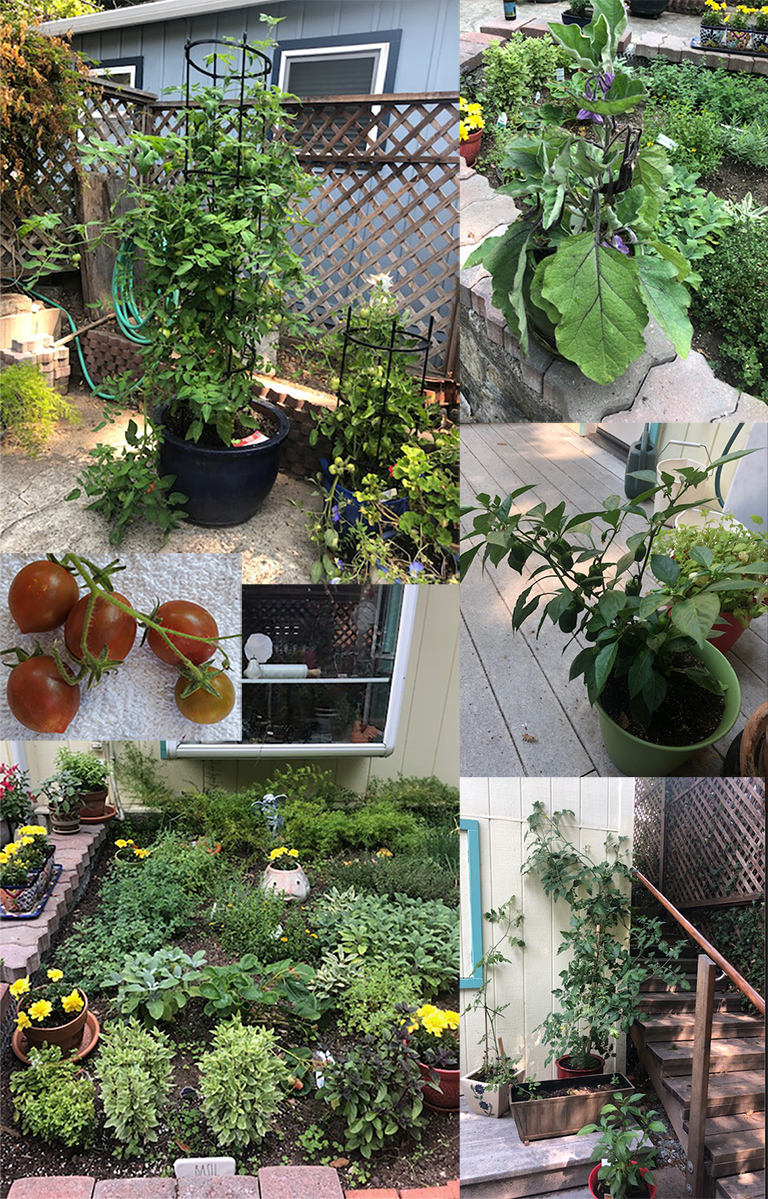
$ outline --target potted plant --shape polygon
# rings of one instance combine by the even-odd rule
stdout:
[[[522,913],[513,913],[515,899],[514,895],[497,908],[484,913],[484,918],[493,929],[490,946],[474,968],[482,970],[482,982],[473,1000],[465,1009],[465,1015],[471,1011],[481,1011],[483,1016],[483,1034],[479,1043],[483,1045],[483,1059],[478,1067],[460,1079],[461,1090],[471,1110],[477,1114],[498,1117],[503,1115],[509,1107],[511,1089],[522,1077],[525,1071],[506,1055],[496,1021],[509,1005],[493,1005],[489,1000],[489,988],[492,978],[492,972],[496,967],[514,964],[501,947],[506,944],[513,948],[523,948],[526,943],[515,934],[523,919]]]
[[[725,0],[721,4],[716,0],[705,0],[705,7],[707,11],[701,16],[699,39],[702,49],[709,48],[718,48],[724,46],[726,26],[723,18],[727,7]]]
[[[141,351],[147,401],[143,433],[133,421],[123,452],[100,445],[80,481],[93,506],[115,520],[130,502],[137,515],[151,515],[167,530],[181,509],[193,523],[221,527],[249,520],[270,492],[277,474],[280,448],[290,429],[283,411],[255,396],[253,371],[265,368],[264,341],[279,328],[296,332],[301,322],[287,311],[287,302],[305,287],[302,262],[291,246],[293,228],[305,222],[297,207],[315,186],[314,178],[300,169],[297,152],[286,135],[294,118],[285,106],[286,94],[266,82],[271,65],[264,52],[275,44],[270,39],[250,46],[236,42],[229,53],[212,43],[220,76],[214,86],[194,85],[183,131],[158,137],[135,133],[122,146],[99,141],[82,152],[99,163],[125,162],[138,172],[141,190],[129,190],[127,210],[113,216],[101,235],[118,238],[133,306],[143,312]],[[242,54],[243,104],[232,102],[234,88],[240,96],[241,73],[230,64]],[[141,280],[131,280],[130,265],[135,256],[141,263]],[[148,488],[147,463],[154,477]]]
[[[751,48],[753,53],[763,55],[768,55],[768,6],[762,6],[755,14],[754,23],[752,33],[752,41]]]
[[[628,1033],[641,1012],[640,993],[642,984],[654,976],[687,989],[687,982],[673,963],[686,943],[670,946],[662,937],[660,922],[656,918],[632,917],[629,885],[633,873],[623,859],[628,838],[609,835],[605,843],[605,861],[596,863],[572,842],[562,825],[573,813],[564,809],[549,816],[539,800],[528,818],[528,854],[521,870],[539,879],[548,898],[563,898],[572,911],[569,927],[563,934],[558,952],[571,954],[567,967],[560,972],[561,986],[553,991],[558,1009],[549,1014],[537,1030],[550,1049],[545,1064],[557,1059],[557,1079],[576,1079],[603,1073],[605,1061],[619,1037]],[[664,956],[647,965],[642,961],[644,951],[656,946]],[[631,925],[632,948],[628,945]]]
[[[593,15],[592,0],[570,0],[569,6],[563,12],[561,16],[561,20],[564,25],[574,24],[583,29],[591,22]]]
[[[460,156],[468,166],[473,166],[480,149],[483,129],[485,124],[480,103],[471,102],[460,96],[459,102],[460,114],[460,122],[459,126],[460,134]]]
[[[6,913],[20,914],[32,910],[49,885],[55,865],[54,847],[47,838],[47,830],[41,825],[22,825],[17,830],[17,839],[4,845],[0,853],[0,901]]]
[[[408,1029],[409,1040],[416,1050],[423,1083],[423,1099],[427,1106],[445,1111],[458,1111],[460,1089],[459,1050],[459,1013],[425,1004],[416,1011]]]
[[[664,150],[627,125],[626,118],[647,96],[640,79],[615,58],[627,22],[622,0],[595,0],[593,20],[583,30],[569,25],[549,24],[550,33],[571,55],[579,72],[562,90],[566,101],[540,109],[545,128],[541,134],[510,139],[501,166],[518,174],[502,191],[523,200],[523,214],[499,237],[487,237],[466,261],[465,268],[483,264],[493,277],[493,302],[503,313],[511,332],[527,355],[531,335],[553,354],[573,362],[589,378],[602,385],[616,380],[646,349],[643,333],[652,316],[683,358],[689,353],[692,329],[687,313],[690,298],[685,282],[690,268],[674,248],[664,245],[657,233],[657,218],[671,173]],[[563,127],[576,102],[579,127]]]
[[[757,11],[744,5],[738,5],[735,11],[724,16],[723,20],[725,25],[725,47],[747,51],[750,47],[751,39],[750,18]]]
[[[309,895],[310,889],[309,881],[298,860],[299,852],[295,849],[282,846],[272,849],[269,855],[269,862],[262,876],[261,886],[264,890],[280,892],[285,898],[303,900]]]
[[[550,508],[543,502],[522,513],[511,509],[532,487],[522,486],[503,499],[480,494],[478,507],[463,510],[477,515],[467,539],[475,542],[462,556],[462,578],[481,548],[484,562],[498,566],[502,560],[521,575],[534,552],[543,560],[518,599],[511,621],[515,630],[545,602],[537,635],[548,618],[572,641],[581,638],[583,646],[571,665],[570,678],[584,677],[590,704],[596,706],[605,748],[615,765],[627,775],[665,775],[683,764],[690,754],[721,739],[734,724],[740,708],[739,681],[727,660],[707,639],[720,614],[720,594],[724,589],[751,592],[766,573],[765,563],[739,564],[703,588],[681,576],[679,565],[655,548],[662,525],[672,516],[697,505],[686,503],[686,493],[735,456],[729,453],[706,466],[681,468],[679,479],[649,471],[633,472],[633,476],[650,485],[637,499],[622,503],[619,495],[608,497],[597,511],[568,514],[564,500]],[[643,526],[625,537],[626,552],[617,557],[613,544],[629,518]],[[643,505],[662,489],[666,502],[662,511],[649,516]],[[663,584],[644,594],[651,574]]]
[[[762,532],[752,531],[725,514],[712,513],[702,526],[685,524],[682,519],[673,529],[664,529],[657,540],[657,551],[672,559],[680,569],[682,579],[687,591],[688,581],[693,582],[701,592],[708,585],[730,576],[734,567],[768,562],[768,536]],[[731,649],[751,621],[768,610],[768,571],[765,578],[755,580],[754,587],[719,591],[720,617],[712,627],[707,639],[724,653]]]
[[[576,1079],[553,1079],[537,1082],[535,1078],[526,1079],[511,1092],[510,1112],[514,1119],[520,1137],[525,1145],[533,1141],[575,1134],[588,1120],[596,1120],[608,1096],[617,1091],[622,1095],[631,1095],[635,1089],[624,1074],[592,1074]]]
[[[46,1044],[57,1045],[64,1056],[79,1047],[88,1013],[88,1002],[85,992],[64,981],[64,973],[60,970],[51,967],[47,972],[47,983],[31,989],[29,977],[22,978],[13,983],[9,989],[17,1004],[16,1026],[22,1032],[28,1047],[34,1048]]]
[[[11,839],[19,826],[29,821],[33,813],[34,797],[30,788],[28,772],[22,771],[18,764],[0,763],[0,818],[4,825],[2,836],[3,841]]]
[[[78,775],[72,771],[62,768],[41,783],[40,788],[41,794],[45,796],[48,803],[50,824],[53,831],[62,834],[73,834],[78,832],[80,827],[80,808],[81,800],[80,783]]]
[[[95,818],[103,816],[108,792],[106,786],[109,772],[107,764],[95,754],[74,751],[62,746],[56,753],[56,765],[77,777],[79,787],[80,817]]]
[[[128,866],[139,865],[149,857],[152,851],[148,848],[138,847],[133,839],[117,838],[115,842],[116,851],[114,861],[122,866]]]
[[[632,15],[648,18],[657,19],[668,7],[669,0],[629,0],[629,8]]]
[[[641,1144],[650,1133],[666,1133],[665,1125],[655,1118],[658,1113],[654,1111],[645,1112],[641,1106],[643,1097],[638,1094],[629,1095],[615,1094],[602,1110],[599,1124],[591,1123],[579,1130],[579,1136],[599,1132],[601,1136],[590,1156],[590,1161],[601,1161],[590,1173],[588,1182],[591,1195],[598,1199],[627,1199],[631,1196],[654,1198],[657,1190],[650,1168],[657,1151],[655,1146]]]

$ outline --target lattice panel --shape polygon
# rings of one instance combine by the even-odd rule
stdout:
[[[661,889],[661,882],[659,874],[660,862],[660,838],[664,780],[651,778],[637,778],[635,788],[634,829],[633,842],[633,864],[657,889]],[[633,882],[633,902],[643,907],[649,900],[649,892],[639,883]]]
[[[344,585],[325,590],[298,585],[292,586],[283,585],[274,587],[245,586],[243,590],[243,631],[244,641],[252,633],[265,633],[273,642],[272,661],[276,663],[304,663],[312,668],[319,667],[325,677],[344,675],[366,677],[374,673],[375,634],[378,624],[379,605],[376,590]]]
[[[666,812],[667,833],[663,891],[676,906],[691,906],[697,903],[748,895],[759,896],[765,889],[765,788],[762,780],[741,778],[731,779],[682,779],[666,780],[667,803]]]

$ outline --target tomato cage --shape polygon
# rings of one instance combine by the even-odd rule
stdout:
[[[430,316],[427,334],[422,334],[416,329],[401,326],[397,315],[392,319],[388,338],[372,339],[373,330],[368,324],[352,324],[353,308],[349,305],[347,312],[336,396],[339,404],[345,403],[345,374],[349,380],[351,362],[359,365],[361,351],[371,365],[385,368],[383,383],[376,384],[380,394],[375,457],[371,465],[379,468],[382,436],[389,410],[393,379],[396,375],[401,378],[407,367],[419,364],[419,371],[412,375],[413,381],[419,380],[419,393],[426,398],[425,387],[433,333],[434,316]]]

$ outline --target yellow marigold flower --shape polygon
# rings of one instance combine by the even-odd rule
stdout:
[[[53,982],[57,982],[61,980],[64,976],[63,972],[59,969],[52,968],[47,971],[47,977]]]
[[[393,853],[386,848],[382,847],[376,853],[376,857],[393,857]]]
[[[16,1024],[18,1029],[22,1031],[31,1026],[31,1021],[25,1012],[21,1011],[16,1018]]]
[[[44,826],[36,825],[27,825],[18,829],[17,832],[23,836],[43,836],[47,835],[47,830]]]
[[[34,841],[34,838],[30,836],[25,836],[21,838],[21,844],[25,846],[32,845]]]
[[[64,1011],[68,1013],[75,1013],[80,1011],[84,1007],[84,1002],[79,992],[75,989],[69,995],[62,997],[61,1001]]]
[[[286,937],[281,937],[280,940],[285,943],[286,942],[288,941],[288,938]]]
[[[28,977],[25,977],[18,980],[11,985],[9,990],[14,999],[30,991],[30,982]]]
[[[9,855],[5,853],[0,852],[0,865],[6,865],[9,860]]]
[[[12,842],[4,847],[4,851],[7,855],[11,856],[15,856],[18,852],[19,846],[17,842]]]
[[[117,848],[124,848],[128,846],[128,841],[124,839],[117,839],[115,844]]]
[[[41,1021],[47,1017],[52,1012],[52,1005],[49,1001],[41,999],[32,1004],[29,1009],[29,1015],[32,1020]]]
[[[293,848],[288,850],[288,855],[295,858],[299,856],[299,852],[297,849]]]
[[[144,859],[149,856],[150,852],[149,848],[134,848],[134,855],[140,859]]]

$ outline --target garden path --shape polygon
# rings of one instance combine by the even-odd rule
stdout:
[[[589,705],[582,681],[568,682],[570,663],[585,644],[576,640],[562,653],[565,639],[548,622],[538,642],[535,637],[537,621],[531,618],[519,633],[511,633],[511,612],[527,581],[502,567],[484,572],[475,563],[461,586],[461,718],[462,722],[461,765],[462,775],[574,777],[590,775],[615,776],[619,773],[602,746],[597,717]],[[504,495],[517,486],[534,482],[536,498],[552,504],[564,498],[569,505],[599,506],[608,494],[623,492],[624,465],[617,457],[566,425],[548,424],[462,425],[462,504],[472,504],[478,492]],[[734,735],[765,697],[768,660],[768,614],[750,625],[728,656],[742,688],[742,712],[733,732],[709,750],[694,755],[680,771],[686,776],[719,776],[724,755]],[[624,527],[627,534],[640,530],[640,518],[632,517]],[[529,494],[523,500],[529,507],[534,502]],[[616,542],[616,556],[624,551]]]
[[[79,427],[60,422],[46,450],[34,460],[15,447],[2,448],[3,515],[0,525],[0,547],[1,551],[50,552],[73,547],[91,557],[115,553],[108,542],[109,528],[101,515],[86,511],[82,500],[65,504],[64,499],[77,484],[77,476],[90,461],[88,451],[98,442],[122,443],[125,426],[135,413],[126,412],[113,424],[95,433],[95,426],[101,422],[104,404],[83,390],[70,392],[68,398],[84,419]],[[173,553],[242,552],[244,582],[265,584],[307,582],[315,554],[305,529],[307,518],[296,503],[311,511],[318,502],[310,484],[280,473],[273,491],[257,514],[243,525],[217,530],[184,525],[171,533],[165,546],[157,529],[145,523],[128,531],[123,547],[126,552]]]
[[[688,40],[698,35],[700,16],[666,11],[657,19],[640,18],[628,13],[628,26],[631,31],[646,32],[650,31],[660,35],[671,35]],[[483,24],[503,22],[503,5],[501,0],[460,0],[460,31],[479,30]],[[568,6],[564,3],[534,3],[527,0],[517,0],[518,21],[534,19],[549,22],[559,20],[560,14]]]

